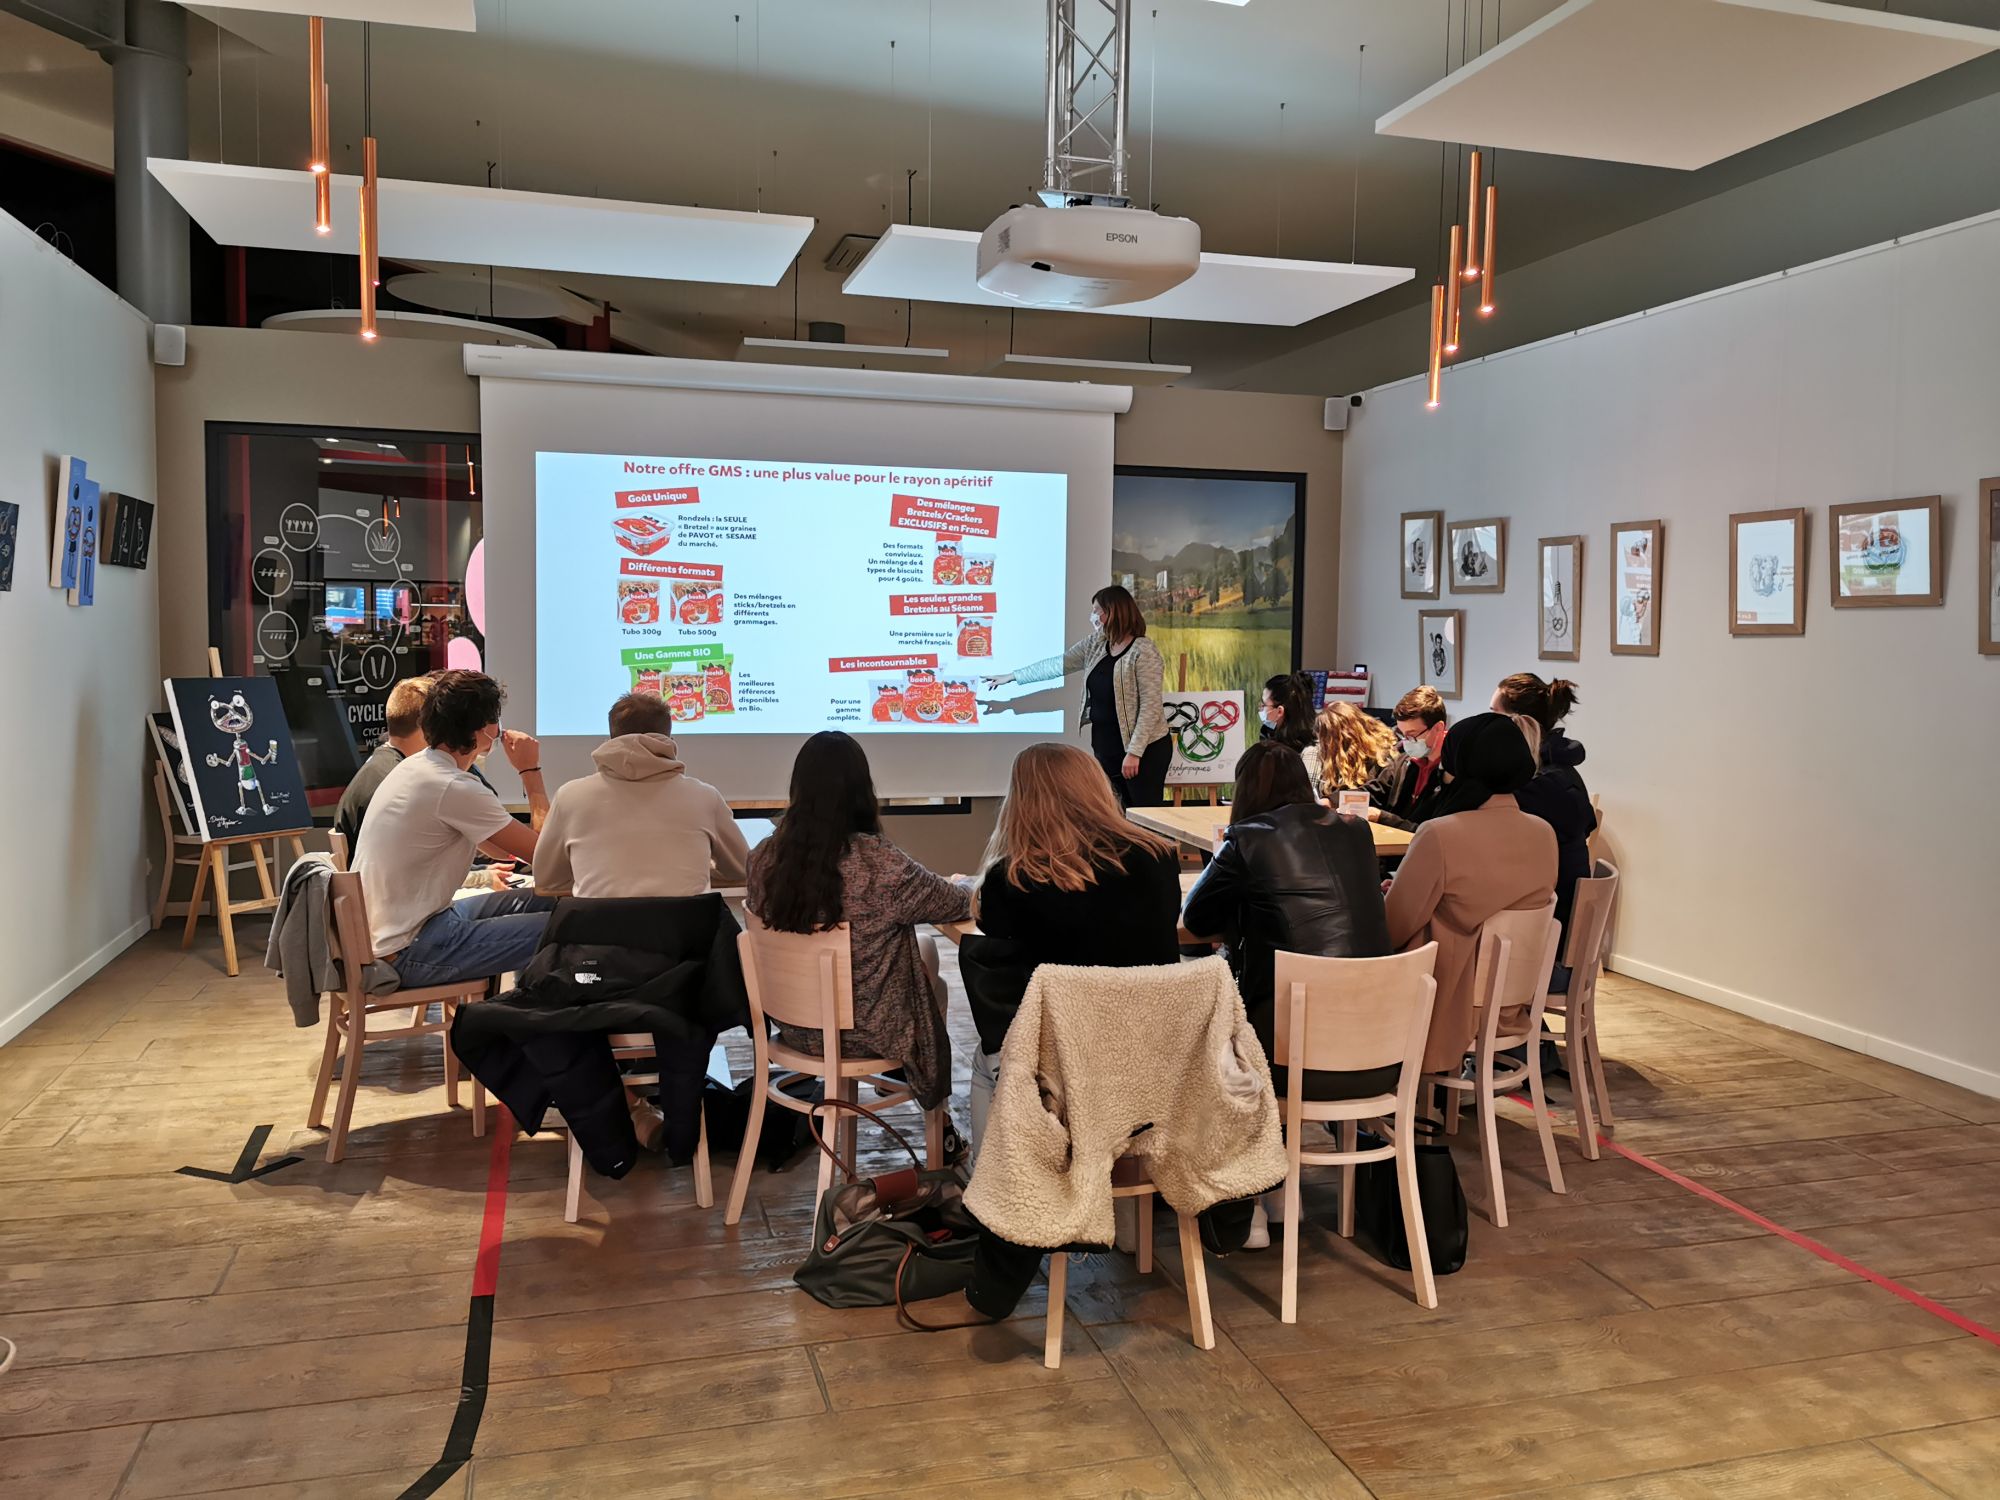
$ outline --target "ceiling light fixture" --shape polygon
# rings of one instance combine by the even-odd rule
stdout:
[[[1431,292],[1430,332],[1426,408],[1436,410],[1441,404],[1442,343],[1444,320],[1444,288],[1434,283]]]
[[[364,21],[362,28],[364,133],[363,148],[363,175],[359,195],[360,229],[359,283],[361,318],[360,336],[364,342],[375,342],[378,337],[376,295],[379,282],[379,224],[377,215],[378,143],[372,132],[372,26]]]
[[[1497,185],[1489,184],[1485,191],[1484,213],[1483,276],[1478,312],[1481,317],[1490,318],[1496,310],[1495,289],[1497,270],[1495,251],[1497,211]]]
[[[1483,153],[1476,146],[1470,153],[1464,264],[1461,271],[1462,278],[1467,281],[1478,280],[1481,274],[1480,249],[1481,170]]]
[[[331,232],[330,134],[328,97],[325,80],[324,19],[316,16],[308,18],[310,159],[309,168],[314,177],[315,211],[315,232],[323,236]]]
[[[1459,350],[1460,315],[1461,311],[1460,270],[1464,249],[1464,228],[1454,223],[1449,231],[1449,250],[1444,274],[1445,298],[1442,352],[1448,356],[1455,356]]]

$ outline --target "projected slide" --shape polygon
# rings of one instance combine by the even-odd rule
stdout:
[[[601,736],[609,703],[626,691],[656,692],[670,703],[677,733],[804,734],[824,728],[937,736],[1061,732],[1060,711],[985,716],[979,701],[982,676],[1054,654],[1063,648],[1067,476],[1059,473],[873,468],[848,464],[540,452],[536,456],[537,733]]]

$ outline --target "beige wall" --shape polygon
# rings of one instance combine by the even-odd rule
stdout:
[[[1322,398],[1176,387],[1136,389],[1131,410],[1116,421],[1115,458],[1118,464],[1305,473],[1308,480],[1301,577],[1304,581],[1304,615],[1301,644],[1303,665],[1329,667],[1347,664],[1336,659],[1339,606],[1338,591],[1341,527],[1342,435],[1324,430]]]
[[[161,589],[161,656],[165,675],[203,675],[206,671],[208,608],[205,427],[209,420],[459,432],[478,430],[478,384],[463,374],[460,344],[387,338],[374,348],[340,335],[190,326],[185,367],[159,367],[155,383],[159,500],[155,547],[156,565],[172,586]]]

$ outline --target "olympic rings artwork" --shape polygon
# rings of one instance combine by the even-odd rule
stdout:
[[[1170,698],[1163,704],[1167,728],[1174,738],[1177,759],[1188,767],[1202,767],[1219,760],[1235,737],[1232,733],[1241,722],[1243,712],[1240,697],[1233,696],[1188,700]],[[1187,779],[1184,775],[1173,779]]]

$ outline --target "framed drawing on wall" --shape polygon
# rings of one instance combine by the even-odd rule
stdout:
[[[1729,519],[1729,630],[1732,636],[1803,635],[1805,627],[1808,513],[1802,508],[1734,514]]]
[[[1440,597],[1441,579],[1442,512],[1405,513],[1400,517],[1401,559],[1402,598],[1436,599]]]
[[[1615,523],[1611,529],[1612,598],[1611,649],[1613,654],[1658,656],[1659,650],[1659,621],[1663,572],[1661,555],[1664,525],[1658,520]]]
[[[1940,500],[1939,496],[1889,502],[1837,505],[1830,508],[1831,589],[1834,607],[1917,607],[1943,604],[1943,581],[1940,550]]]
[[[1499,593],[1504,591],[1506,530],[1507,524],[1503,517],[1449,523],[1449,557],[1451,592]]]
[[[1980,482],[1979,531],[1981,592],[1979,648],[1982,654],[2000,655],[2000,478],[1990,478]]]
[[[1435,688],[1444,699],[1457,699],[1462,696],[1462,643],[1464,612],[1460,610],[1424,610],[1419,613],[1420,637],[1420,683]]]
[[[1544,660],[1576,661],[1580,659],[1579,639],[1583,536],[1541,538],[1538,544],[1539,570],[1538,657]]]

